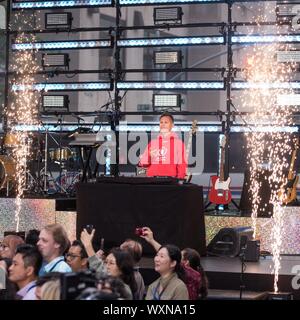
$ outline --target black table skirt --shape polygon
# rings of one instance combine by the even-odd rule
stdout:
[[[108,249],[114,246],[119,246],[121,242],[128,238],[139,239],[143,245],[144,255],[153,256],[155,252],[151,246],[144,240],[135,235],[135,228],[138,227],[148,226],[153,230],[155,239],[162,244],[170,243],[178,246],[182,249],[186,247],[191,247],[199,251],[201,255],[206,255],[205,231],[203,207],[203,194],[202,187],[190,184],[182,185],[172,184],[168,185],[160,184],[142,184],[130,183],[130,179],[126,178],[126,183],[120,183],[102,182],[94,183],[79,183],[77,187],[77,236],[79,237],[82,229],[85,225],[92,224],[96,229],[95,239],[98,244],[101,238],[104,238],[105,248]]]

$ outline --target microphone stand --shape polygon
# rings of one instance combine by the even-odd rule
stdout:
[[[241,239],[241,243],[239,256],[241,263],[240,283],[240,290],[239,299],[242,300],[242,298],[243,290],[245,289],[244,278],[244,273],[246,269],[245,258],[245,251],[247,247],[247,242],[248,238],[246,236],[242,236]]]
[[[48,190],[47,186],[47,182],[48,164],[48,130],[49,130],[46,126],[45,128],[45,142],[44,159],[44,173],[43,190],[46,195]]]

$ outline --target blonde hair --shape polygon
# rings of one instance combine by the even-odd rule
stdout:
[[[68,238],[67,233],[63,227],[59,224],[52,224],[45,226],[43,229],[52,234],[54,241],[60,245],[59,251],[62,256],[70,247],[70,242]]]
[[[60,288],[60,281],[58,280],[50,280],[52,281],[48,281],[42,285],[41,290],[41,300],[60,300],[61,289]]]

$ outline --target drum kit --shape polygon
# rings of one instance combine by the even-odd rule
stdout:
[[[76,152],[69,147],[62,147],[61,144],[54,139],[56,146],[55,148],[48,148],[48,137],[51,133],[45,132],[45,144],[41,147],[42,143],[36,137],[30,138],[31,152],[26,165],[26,184],[25,189],[27,193],[42,194],[44,195],[61,194],[68,196],[74,195],[76,183],[80,181],[81,175],[80,170],[70,171],[70,163],[74,163],[77,157]],[[0,191],[5,191],[7,197],[15,194],[16,184],[16,162],[13,156],[13,148],[20,144],[16,134],[9,132],[4,137],[2,141],[2,149],[0,155]],[[50,170],[51,165],[53,169],[55,163],[56,167],[55,173]]]

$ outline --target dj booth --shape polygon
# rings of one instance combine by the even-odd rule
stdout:
[[[206,251],[203,205],[203,191],[201,186],[190,184],[179,184],[176,179],[168,178],[117,177],[119,178],[103,178],[94,183],[79,183],[77,187],[77,235],[79,239],[81,230],[87,225],[93,225],[96,230],[95,237],[96,242],[100,244],[100,239],[104,237],[104,245],[105,249],[120,245],[127,238],[139,239],[143,246],[144,254],[153,256],[155,252],[151,246],[143,239],[135,235],[135,228],[147,226],[152,229],[155,239],[162,244],[170,243],[178,246],[182,249],[188,246],[199,251],[201,255],[205,255]]]

